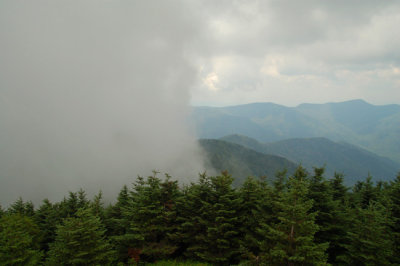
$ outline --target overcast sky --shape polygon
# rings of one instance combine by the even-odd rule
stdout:
[[[286,0],[244,1],[232,1],[195,1],[191,2],[201,33],[192,47],[196,66],[199,74],[199,83],[192,88],[191,103],[195,105],[228,105],[252,102],[273,102],[291,106],[305,102],[320,103],[353,99],[363,99],[371,103],[378,104],[400,103],[400,1],[337,0],[333,1],[290,1]]]
[[[44,198],[59,199],[69,190],[77,190],[82,187],[92,192],[102,189],[109,195],[118,191],[123,184],[129,184],[138,174],[145,175],[155,169],[167,172],[178,178],[190,180],[205,169],[202,153],[186,120],[191,105],[211,105],[218,106],[257,102],[273,102],[291,106],[306,102],[320,103],[360,98],[375,104],[400,103],[400,1],[308,1],[160,0],[156,1],[82,0],[0,0],[0,204],[6,204],[21,196],[27,199],[40,200]]]

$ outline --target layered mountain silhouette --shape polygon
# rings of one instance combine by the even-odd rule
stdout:
[[[334,176],[334,172],[343,173],[345,176],[345,180],[348,185],[353,185],[356,181],[365,179],[369,174],[376,180],[392,180],[400,170],[400,164],[389,159],[375,154],[359,147],[343,142],[338,143],[325,138],[297,138],[268,143],[261,143],[254,139],[245,136],[237,135],[231,135],[222,138],[222,140],[232,142],[265,154],[280,156],[285,158],[297,164],[301,164],[312,173],[313,167],[318,167],[325,166],[327,178]]]
[[[370,104],[362,100],[355,100],[339,103],[315,104],[302,104],[296,107],[287,107],[271,103],[256,103],[225,107],[194,107],[191,119],[195,124],[199,138],[207,138],[216,139],[233,134],[238,134],[250,137],[260,142],[272,142],[296,138],[326,138],[336,142],[345,142],[362,148],[400,163],[400,105],[387,105],[379,106]]]

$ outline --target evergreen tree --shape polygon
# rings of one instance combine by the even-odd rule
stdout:
[[[8,214],[1,217],[0,222],[0,265],[38,265],[40,262],[43,255],[39,249],[40,235],[39,228],[30,217],[28,217],[19,213]]]
[[[348,203],[348,188],[343,184],[344,180],[344,175],[340,173],[335,172],[333,178],[329,180],[329,183],[331,188],[333,200],[338,202],[343,205]]]
[[[58,212],[57,208],[47,199],[45,199],[40,207],[35,214],[35,220],[40,230],[41,234],[41,238],[40,245],[41,249],[47,252],[49,248],[49,244],[55,240],[55,236],[56,226],[61,223],[61,219]]]
[[[208,250],[207,241],[207,232],[209,224],[209,220],[213,212],[211,203],[212,199],[212,192],[211,179],[204,173],[199,176],[199,183],[193,183],[189,186],[183,189],[183,199],[177,202],[178,206],[177,208],[178,212],[178,221],[180,225],[178,232],[181,243],[183,255],[188,259],[201,259],[201,255]]]
[[[278,216],[279,222],[270,226],[263,231],[266,232],[266,239],[261,247],[263,252],[263,260],[266,265],[318,265],[326,263],[326,254],[324,253],[327,247],[327,243],[320,244],[314,243],[314,235],[319,229],[315,222],[316,213],[311,212],[313,205],[313,201],[307,198],[309,184],[307,179],[307,175],[304,168],[300,166],[296,171],[293,177],[288,180],[288,190],[281,193],[279,205],[280,209]]]
[[[348,233],[349,243],[344,245],[347,250],[346,254],[338,258],[342,261],[348,265],[389,265],[393,254],[393,250],[392,241],[389,232],[390,219],[387,215],[387,211],[384,206],[379,203],[372,202],[365,208],[358,208],[354,210],[355,214],[352,226]]]
[[[270,224],[272,220],[273,207],[272,198],[272,190],[264,178],[260,180],[256,180],[250,176],[245,181],[241,187],[239,192],[241,205],[240,206],[241,227],[240,229],[242,237],[241,242],[241,249],[242,257],[255,262],[259,261],[260,251],[260,244],[264,238],[264,235],[258,230],[261,225]]]
[[[347,227],[348,222],[344,211],[346,210],[339,200],[333,200],[333,192],[330,183],[325,179],[324,174],[325,169],[323,167],[319,168],[314,168],[314,174],[310,179],[310,184],[307,198],[313,200],[313,206],[310,211],[316,213],[315,223],[318,225],[319,229],[315,234],[314,238],[315,243],[320,244],[325,243],[329,243],[329,246],[327,250],[328,256],[328,262],[335,263],[336,257],[345,251],[341,246],[345,240]],[[333,181],[338,188],[344,193],[343,189],[340,185],[340,179]],[[337,197],[339,198],[343,196],[343,195]]]
[[[368,176],[365,181],[366,182],[359,182],[360,186],[355,187],[355,199],[358,205],[362,208],[367,208],[372,201],[377,201],[378,199],[378,195],[377,190],[372,181],[372,178],[369,174]]]
[[[129,226],[129,219],[124,219],[123,210],[127,208],[129,203],[129,190],[125,184],[119,193],[116,204],[115,205],[108,207],[105,212],[105,218],[104,222],[106,226],[107,230],[107,234],[110,238],[116,248],[119,260],[123,262],[123,263],[127,263],[128,257],[128,250],[129,246],[125,242],[125,235]]]
[[[110,264],[114,259],[114,252],[108,241],[104,236],[105,230],[98,217],[93,215],[93,210],[89,208],[85,209],[79,209],[76,213],[76,217],[67,217],[62,225],[57,226],[55,242],[50,245],[49,256],[47,262],[48,265],[103,265]]]
[[[93,212],[93,215],[100,218],[100,219],[103,224],[105,217],[105,212],[104,205],[102,201],[103,196],[102,191],[98,191],[100,192],[98,194],[94,196],[93,200],[89,203],[88,204]]]
[[[394,241],[394,253],[393,255],[394,263],[400,264],[400,173],[399,173],[396,178],[391,184],[389,190],[389,196],[392,204],[391,205],[391,217],[393,222],[392,225],[392,229]]]
[[[239,220],[238,216],[239,212],[239,207],[241,203],[237,192],[232,187],[233,178],[226,172],[223,172],[221,176],[211,177],[212,192],[212,201],[210,202],[212,211],[207,229],[207,233],[206,244],[208,248],[206,252],[198,253],[197,255],[204,260],[217,265],[226,264],[234,264],[239,262],[239,235],[238,228],[240,228]]]
[[[171,181],[168,174],[163,182],[156,176],[157,172],[154,172],[154,175],[149,177],[145,180],[139,177],[134,185],[134,189],[131,192],[129,204],[123,211],[124,219],[129,222],[128,229],[126,234],[115,239],[129,248],[131,253],[136,253],[140,252],[142,258],[148,261],[165,258],[173,254],[177,249],[174,239],[174,235],[177,231],[176,216],[176,201],[180,194],[177,181]]]
[[[19,214],[31,217],[34,216],[35,212],[34,210],[34,206],[32,202],[24,202],[20,196],[19,199],[15,202],[8,208],[7,212],[11,214]]]
[[[179,221],[181,225],[179,229],[179,236],[182,240],[184,249],[184,254],[187,258],[200,260],[209,262],[217,265],[233,263],[237,263],[240,255],[239,248],[239,239],[240,221],[239,217],[240,199],[238,194],[232,187],[233,179],[226,172],[221,175],[214,177],[209,177],[204,174],[200,175],[199,182],[185,189],[183,200],[179,204]]]
[[[86,196],[86,192],[81,188],[77,193],[77,198],[76,205],[76,209],[84,208],[88,207],[89,203]],[[74,206],[75,200],[75,196],[76,194],[72,193],[73,195],[70,194],[70,199],[71,201],[70,206]],[[75,207],[72,207],[72,209],[75,209]]]
[[[287,171],[285,168],[284,170],[276,172],[275,179],[273,183],[273,186],[275,194],[278,195],[286,189],[287,175]]]

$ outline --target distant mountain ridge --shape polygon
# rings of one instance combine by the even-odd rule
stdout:
[[[276,172],[286,169],[289,173],[293,173],[297,166],[296,164],[280,156],[264,154],[238,144],[221,140],[211,139],[200,139],[199,143],[206,153],[207,158],[209,163],[212,168],[219,172],[227,170],[234,178],[235,185],[241,185],[246,177],[251,176],[267,176],[271,178],[275,176]]]
[[[312,167],[320,167],[325,165],[327,177],[332,177],[335,171],[345,174],[345,182],[350,185],[355,183],[356,181],[365,179],[370,174],[376,180],[392,180],[400,170],[400,164],[384,157],[379,156],[366,150],[344,142],[338,143],[325,138],[290,139],[269,143],[261,143],[254,139],[240,135],[232,135],[221,138],[223,140],[238,144],[252,149],[261,153],[281,156],[289,160],[302,165],[312,172]]]
[[[313,104],[302,104],[296,107],[288,107],[272,103],[256,103],[225,107],[194,107],[191,119],[195,125],[199,138],[208,138],[217,139],[227,135],[236,134],[248,136],[262,142],[270,142],[296,138],[308,138],[323,137],[336,141],[343,141],[359,146],[382,156],[388,157],[400,163],[400,105],[386,105],[378,106],[370,104],[362,100],[353,100],[339,103]]]

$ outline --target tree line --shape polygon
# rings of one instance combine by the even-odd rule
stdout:
[[[72,192],[60,202],[53,203],[45,199],[38,208],[20,198],[6,209],[0,208],[0,265],[135,265],[167,260],[204,262],[213,265],[396,265],[400,264],[400,174],[391,182],[373,182],[370,176],[349,188],[343,184],[343,175],[337,173],[330,179],[324,178],[324,168],[315,168],[311,175],[300,165],[292,175],[279,171],[273,179],[248,177],[240,187],[232,187],[233,179],[226,171],[217,176],[200,175],[197,181],[189,184],[180,184],[168,175],[163,178],[158,177],[157,172],[146,178],[138,177],[131,187],[123,186],[114,204],[104,205],[101,192],[92,199],[88,199],[84,190]]]

